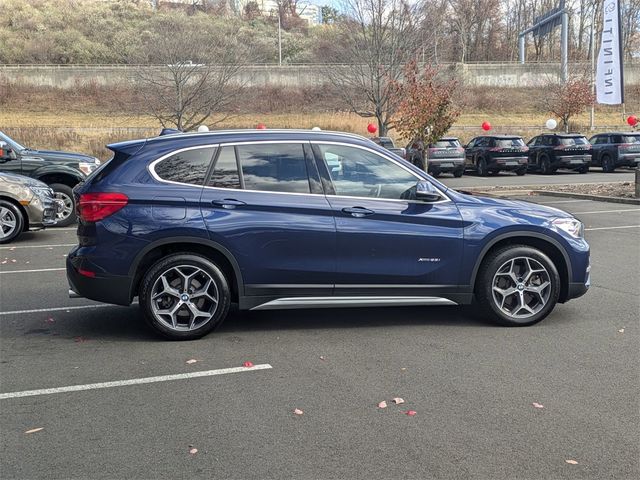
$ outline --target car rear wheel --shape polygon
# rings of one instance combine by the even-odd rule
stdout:
[[[464,172],[464,168],[459,168],[461,169],[455,170],[453,171],[453,175],[455,178],[459,178],[463,176]]]
[[[0,200],[0,244],[9,243],[19,236],[23,230],[25,222],[23,215],[19,208],[10,202],[4,200]]]
[[[553,309],[558,300],[560,289],[560,278],[554,263],[542,252],[534,248],[522,245],[504,247],[492,253],[484,260],[476,281],[476,298],[486,316],[493,321],[504,326],[526,326],[534,324],[545,318]]]
[[[554,173],[555,170],[551,168],[551,164],[550,160],[548,156],[545,155],[540,158],[540,171],[541,173],[546,175]]]
[[[72,188],[63,184],[54,184],[49,185],[54,191],[54,196],[63,202],[63,208],[57,215],[57,221],[56,226],[61,227],[66,227],[76,222],[76,218],[75,205]]]
[[[527,167],[520,167],[522,168],[518,168],[515,172],[518,176],[522,176],[526,174],[527,170]]]
[[[188,340],[200,338],[221,324],[226,317],[230,306],[230,292],[228,282],[219,268],[207,258],[199,255],[183,253],[168,255],[160,260],[150,268],[143,278],[140,290],[140,305],[144,312],[147,323],[157,332],[167,338],[174,340]]]
[[[606,154],[601,158],[602,169],[604,173],[609,173],[614,172],[615,168],[615,166],[612,159],[610,155]]]
[[[585,174],[589,172],[589,166],[585,166],[587,165],[581,167],[575,170],[577,171],[577,172],[581,174]]]

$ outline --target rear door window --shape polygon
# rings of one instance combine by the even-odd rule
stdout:
[[[293,193],[311,193],[310,185],[303,147],[301,143],[266,144],[237,145],[238,158],[240,162],[245,189],[252,190]]]
[[[224,188],[239,189],[241,186],[234,146],[227,146],[222,148],[215,163],[212,174],[208,182],[208,186],[220,188]]]
[[[171,182],[194,185],[203,185],[206,174],[215,152],[215,147],[206,147],[187,150],[173,154],[157,163],[153,167],[155,173],[160,179]]]

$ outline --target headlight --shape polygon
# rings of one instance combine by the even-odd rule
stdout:
[[[558,229],[562,230],[570,235],[575,238],[584,238],[584,227],[583,223],[578,220],[574,218],[557,218],[552,221],[552,226]]]
[[[44,186],[31,186],[29,187],[32,192],[39,197],[53,197],[53,191],[51,188]]]
[[[80,162],[79,165],[79,170],[83,172],[87,176],[91,174],[95,169],[97,169],[100,164],[100,161],[96,159],[93,163],[85,162]]]

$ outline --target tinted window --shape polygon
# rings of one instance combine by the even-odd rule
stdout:
[[[489,142],[489,139],[487,138],[480,138],[476,140],[475,147],[483,147],[488,146]]]
[[[540,137],[535,137],[531,139],[530,139],[527,145],[532,146],[539,145],[540,143]]]
[[[210,148],[201,148],[189,150],[174,154],[155,165],[154,169],[157,175],[163,180],[196,185],[202,185],[208,168],[216,148]]]
[[[599,136],[598,138],[597,136],[595,143],[598,144],[605,144],[609,143],[609,137],[607,136]]]
[[[318,145],[320,152],[327,165],[331,179],[337,195],[393,199],[407,199],[412,198],[418,178],[395,163],[372,152],[355,147],[327,145]]]
[[[630,144],[635,143],[640,143],[640,134],[638,135],[624,135],[622,138],[622,143]]]
[[[439,140],[434,144],[431,145],[432,148],[456,148],[461,146],[459,141],[455,139],[451,139],[449,140]]]
[[[303,148],[302,144],[258,144],[237,146],[241,165],[245,188],[251,190],[271,191],[295,193],[310,193],[310,188]]]
[[[228,146],[221,149],[220,153],[216,162],[210,179],[207,185],[220,188],[232,188],[237,189],[241,188],[234,147],[230,147]]]
[[[585,137],[559,137],[558,139],[559,141],[559,145],[569,146],[578,145],[585,145],[589,143]]]
[[[505,148],[518,147],[525,146],[523,139],[519,138],[511,138],[509,139],[495,139],[494,143],[496,147]]]

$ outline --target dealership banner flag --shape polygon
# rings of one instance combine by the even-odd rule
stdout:
[[[620,15],[620,0],[604,0],[604,11],[602,36],[596,72],[596,90],[598,103],[614,105],[624,103],[624,86],[622,56],[622,41]]]

